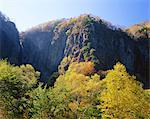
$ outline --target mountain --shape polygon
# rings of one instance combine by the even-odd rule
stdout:
[[[20,52],[19,57],[19,64],[32,64],[37,70],[41,72],[41,81],[46,82],[53,73],[58,71],[60,75],[65,72],[71,62],[91,61],[95,63],[96,71],[103,70],[107,70],[111,69],[116,62],[121,62],[126,66],[128,71],[132,74],[136,75],[141,82],[143,82],[145,87],[150,87],[148,74],[149,68],[149,45],[148,40],[150,39],[146,37],[142,37],[136,38],[132,36],[135,36],[128,31],[133,27],[131,27],[127,30],[123,30],[112,25],[108,22],[97,17],[90,15],[86,14],[80,16],[76,18],[67,19],[63,19],[55,21],[48,22],[34,27],[24,32],[20,33],[19,40],[20,38],[20,44],[21,45],[16,45],[22,47],[16,51],[18,51],[15,56],[18,56],[17,53]],[[19,44],[17,38],[12,40],[14,43]],[[5,52],[5,49],[0,51]]]
[[[131,34],[136,38],[150,38],[150,21],[145,21],[143,22],[142,22],[138,24],[136,24],[126,29],[126,33],[127,32]]]

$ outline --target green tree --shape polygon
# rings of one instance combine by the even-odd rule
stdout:
[[[49,104],[50,99],[48,97],[48,93],[50,89],[46,89],[46,86],[43,87],[43,84],[39,84],[39,86],[33,90],[29,92],[31,93],[29,93],[30,99],[29,103],[30,107],[30,110],[28,114],[29,116],[30,117],[34,119],[46,119],[50,117],[50,111],[51,105],[49,105],[50,103]]]
[[[11,65],[5,61],[0,61],[0,102],[3,104],[1,108],[5,113],[5,117],[12,118],[19,118],[23,117],[23,116],[26,112],[27,111],[27,107],[26,103],[28,96],[25,94],[29,91],[33,89],[32,88],[36,85],[38,77],[39,77],[39,72],[35,72],[34,68],[30,65],[26,65],[19,66],[21,67]]]
[[[65,98],[65,96],[68,94],[64,92],[59,92],[57,88],[52,88],[54,89],[48,88],[47,89],[45,85],[44,88],[42,84],[41,83],[38,87],[29,93],[30,97],[30,100],[29,105],[31,106],[30,108],[29,115],[30,115],[29,117],[33,119],[66,119],[67,117],[67,107],[65,102],[68,101]]]

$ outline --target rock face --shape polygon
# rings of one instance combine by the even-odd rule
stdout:
[[[149,64],[150,59],[149,55],[150,41],[150,21],[147,21],[140,23],[132,26],[127,29],[126,30],[135,41],[135,46],[136,44],[135,51],[135,57],[136,55],[135,60],[136,58],[134,65],[136,72],[134,72],[145,85],[145,87],[150,87],[149,72],[150,65]]]
[[[3,20],[0,21],[0,31],[1,50],[0,58],[7,58],[12,62],[16,64],[30,64],[34,66],[37,70],[41,72],[41,80],[46,83],[52,73],[58,71],[60,74],[66,71],[70,63],[75,61],[79,62],[84,61],[94,61],[97,70],[107,70],[112,68],[115,63],[120,62],[126,66],[128,71],[132,74],[136,75],[139,80],[144,83],[145,88],[150,87],[149,80],[149,37],[142,37],[146,34],[143,31],[141,36],[138,32],[138,37],[134,37],[137,36],[137,32],[132,33],[130,28],[124,31],[122,29],[114,27],[109,23],[97,17],[94,17],[90,15],[82,15],[77,18],[65,19],[45,23],[32,28],[24,32],[20,33],[20,45],[19,40],[18,33],[13,23],[9,21]]]
[[[113,26],[109,23],[104,21],[99,18],[88,15],[81,15],[80,17],[67,20],[54,21],[48,23],[42,24],[29,30],[22,34],[22,63],[31,63],[34,67],[42,72],[42,79],[45,79],[45,77],[49,77],[51,73],[57,70],[61,73],[65,71],[70,63],[76,61],[78,62],[83,61],[92,61],[96,63],[97,68],[103,70],[107,70],[113,67],[116,62],[121,62],[126,66],[128,71],[132,74],[136,74],[139,80],[144,83],[145,87],[149,87],[148,78],[148,72],[149,68],[148,65],[149,57],[148,55],[149,49],[148,39],[140,40],[136,40],[127,33],[120,29]]]
[[[140,79],[141,83],[142,81],[143,83],[146,88],[150,88],[150,80],[149,75],[150,67],[149,60],[150,62],[149,54],[150,42],[149,44],[150,39],[144,39],[140,38],[139,41],[136,42],[135,57],[136,55],[135,59],[136,59],[134,63],[135,72],[134,72],[136,76]]]
[[[45,82],[46,82],[46,79],[49,78],[52,73],[56,71],[58,66],[62,59],[64,55],[64,50],[65,46],[66,38],[65,32],[60,32],[59,37],[55,36],[55,31],[54,33],[55,27],[60,21],[56,21],[58,22],[52,22],[44,24],[41,25],[26,32],[22,33],[21,33],[22,51],[22,63],[25,64],[32,64],[35,68],[41,72],[41,80]]]
[[[10,21],[1,14],[3,13],[0,13],[0,59],[4,59],[7,58],[10,62],[11,63],[15,64],[19,64],[20,46],[19,37],[19,34],[16,28],[14,23]]]

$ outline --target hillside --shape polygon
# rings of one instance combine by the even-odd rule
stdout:
[[[136,24],[126,29],[127,32],[131,34],[135,37],[138,38],[143,38],[141,37],[146,38],[150,38],[150,21],[146,21],[138,24]]]

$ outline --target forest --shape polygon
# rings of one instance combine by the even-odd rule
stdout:
[[[150,90],[143,90],[143,84],[136,80],[136,77],[128,73],[125,66],[119,62],[111,69],[104,72],[96,72],[94,66],[94,62],[79,62],[81,63],[74,62],[70,65],[67,71],[58,76],[53,86],[49,86],[39,81],[40,72],[36,71],[30,64],[18,66],[12,65],[5,60],[1,60],[0,63],[0,116],[1,119],[149,119],[150,115]]]

